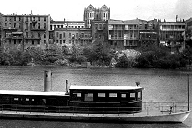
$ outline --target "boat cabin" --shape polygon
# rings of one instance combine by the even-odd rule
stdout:
[[[89,111],[91,107],[93,111],[96,111],[102,108],[107,108],[103,111],[110,111],[110,114],[112,109],[113,113],[120,112],[132,113],[141,111],[142,109],[142,92],[143,88],[139,86],[81,86],[71,85],[69,91],[70,89],[70,95],[69,104],[70,106],[89,107]]]

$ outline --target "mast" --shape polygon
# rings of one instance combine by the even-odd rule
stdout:
[[[190,94],[189,96],[190,92],[189,89],[190,91],[189,84],[189,74],[187,74],[188,80],[188,112],[190,109]]]

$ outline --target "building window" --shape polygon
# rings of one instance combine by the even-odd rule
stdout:
[[[16,28],[16,23],[14,23],[14,28]]]
[[[40,33],[38,33],[38,37],[40,38]]]
[[[61,33],[59,38],[62,39],[62,35]]]
[[[56,37],[60,36],[59,35],[58,31],[57,33],[56,31]]]
[[[16,40],[14,40],[14,44],[16,44]]]
[[[44,23],[44,29],[46,29],[46,23]]]
[[[46,38],[46,34],[44,32],[44,38]]]
[[[63,32],[63,38],[65,38],[65,32]]]
[[[71,38],[71,33],[69,33],[69,38]]]
[[[60,44],[62,44],[62,40],[60,40]]]
[[[46,17],[44,17],[44,21],[46,21]]]
[[[65,40],[63,40],[63,43],[65,43]]]
[[[32,40],[32,45],[34,45],[34,40]]]
[[[40,29],[40,23],[38,23],[38,29]]]
[[[38,17],[38,21],[40,21],[40,17]]]
[[[38,39],[38,44],[40,44],[40,41]]]

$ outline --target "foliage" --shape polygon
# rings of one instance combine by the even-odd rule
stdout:
[[[115,67],[122,68],[128,68],[129,67],[129,63],[127,57],[124,55],[120,57],[116,65],[115,66]]]

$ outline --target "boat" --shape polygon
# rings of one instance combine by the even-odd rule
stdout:
[[[190,115],[189,105],[187,110],[185,109],[181,109],[178,107],[185,108],[184,105],[180,106],[175,103],[168,104],[157,102],[142,102],[142,92],[144,88],[140,86],[140,82],[136,82],[136,85],[130,86],[85,86],[71,85],[68,90],[68,82],[66,79],[66,92],[56,92],[50,91],[50,87],[52,73],[48,72],[45,72],[45,77],[44,92],[34,91],[28,91],[6,90],[0,90],[0,117],[12,117],[32,119],[45,119],[68,120],[95,121],[107,121],[130,122],[162,122],[181,123]]]

